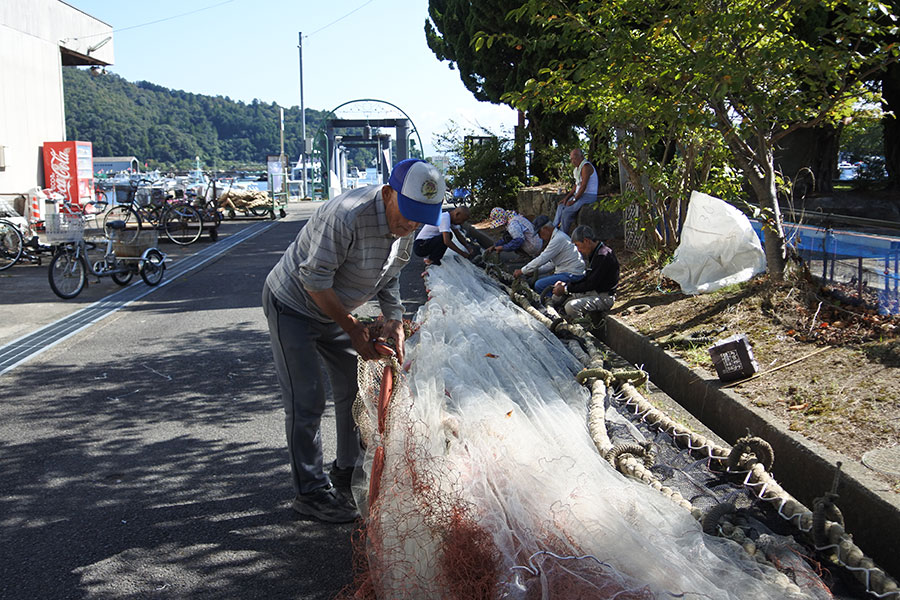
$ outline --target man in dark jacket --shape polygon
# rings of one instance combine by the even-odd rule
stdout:
[[[570,283],[560,282],[553,285],[554,303],[558,304],[564,302],[564,311],[566,315],[577,318],[582,317],[593,311],[607,311],[613,306],[615,299],[615,290],[619,277],[619,263],[613,251],[597,238],[592,228],[586,225],[579,225],[573,232],[571,238],[588,265],[588,271],[582,279]],[[570,298],[564,298],[568,293]]]

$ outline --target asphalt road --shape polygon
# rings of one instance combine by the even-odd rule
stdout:
[[[0,599],[117,599],[152,598],[231,599],[332,598],[351,581],[351,535],[355,526],[325,524],[297,516],[289,509],[291,490],[281,407],[259,295],[266,275],[316,205],[290,205],[288,217],[226,253],[102,319],[0,376]],[[44,266],[16,266],[0,279],[0,346],[119,289],[106,278],[73,301],[58,300],[50,293]],[[411,312],[424,300],[418,260],[403,271],[403,298]],[[322,427],[326,461],[334,457],[333,413],[328,412]],[[221,242],[244,227],[259,226],[260,222],[223,224]],[[166,247],[177,261],[192,252]]]

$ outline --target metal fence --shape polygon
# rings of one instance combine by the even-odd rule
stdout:
[[[809,266],[811,273],[834,287],[835,295],[851,303],[876,308],[879,314],[900,314],[900,238],[883,235],[869,234],[823,227],[785,222],[784,227],[787,242]],[[751,220],[754,228],[761,240],[763,239],[762,225],[759,221]]]

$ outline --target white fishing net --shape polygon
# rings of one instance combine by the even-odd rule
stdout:
[[[369,575],[356,597],[399,598],[655,598],[778,599],[807,596],[775,570],[752,561],[736,543],[706,535],[691,514],[646,485],[625,478],[598,454],[587,428],[588,391],[574,381],[581,366],[560,341],[513,303],[489,278],[468,263],[448,255],[441,266],[429,268],[426,280],[430,298],[415,317],[420,329],[407,344],[408,372],[397,380],[382,431],[378,433],[376,400],[382,363],[368,363],[369,373],[361,373],[362,420],[373,424],[362,428],[369,456],[365,469],[371,480],[375,451],[383,447],[384,467],[374,486],[357,486],[355,493],[366,517],[365,544]]]

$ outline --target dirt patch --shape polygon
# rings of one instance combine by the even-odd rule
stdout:
[[[674,282],[661,277],[658,267],[639,264],[636,258],[617,248],[623,275],[613,313],[653,340],[680,340],[687,333],[722,339],[741,332],[748,337],[763,375],[731,388],[754,405],[768,411],[790,429],[860,463],[866,451],[900,444],[900,318],[879,315],[872,309],[849,306],[839,300],[835,290],[819,288],[801,273],[790,278],[792,282],[776,284],[763,277],[709,294],[685,297]],[[716,374],[707,350],[709,340],[695,345],[681,344],[668,350],[715,378]],[[885,481],[895,493],[900,493],[900,480],[871,470],[872,475]],[[639,305],[649,305],[649,310],[638,312]]]

